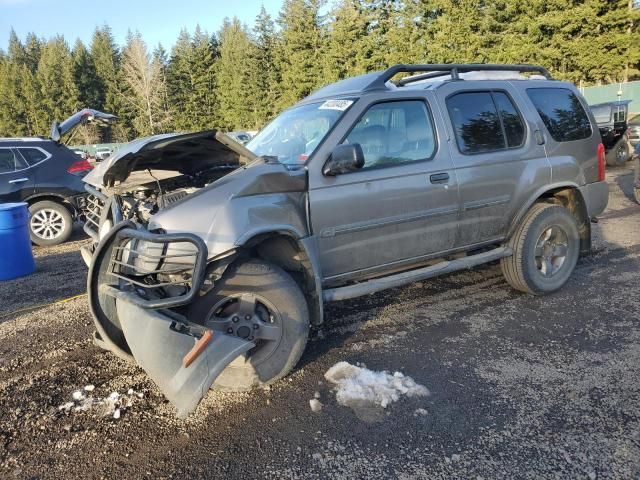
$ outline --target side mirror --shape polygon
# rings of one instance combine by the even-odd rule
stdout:
[[[327,176],[334,176],[340,174],[352,172],[357,170],[363,167],[365,163],[364,153],[360,144],[355,143],[353,144],[345,144],[336,146],[330,156],[323,169],[323,174]]]

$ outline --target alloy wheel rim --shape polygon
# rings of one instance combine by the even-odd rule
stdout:
[[[49,209],[45,208],[37,211],[31,218],[30,223],[31,231],[39,238],[46,240],[53,240],[59,237],[64,231],[66,225],[64,217],[57,211],[53,209]]]
[[[254,366],[268,359],[274,352],[280,343],[283,333],[281,315],[273,305],[261,296],[250,293],[243,293],[226,297],[214,305],[210,310],[204,323],[207,328],[229,335],[235,336],[254,343],[255,345],[247,354]]]
[[[559,225],[554,225],[544,230],[536,242],[535,255],[536,266],[541,274],[545,277],[551,277],[557,274],[562,268],[566,260],[568,253],[568,238],[566,233]]]

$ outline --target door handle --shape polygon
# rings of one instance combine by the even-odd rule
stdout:
[[[539,129],[537,130],[535,130],[534,134],[536,141],[537,144],[540,145],[544,145],[545,143],[544,135],[542,133]]]
[[[11,180],[7,183],[13,184],[25,182],[29,180],[28,178],[20,178],[18,179]]]
[[[436,173],[438,174],[434,174],[430,175],[430,182],[433,184],[446,183],[448,182],[450,177],[448,173]]]

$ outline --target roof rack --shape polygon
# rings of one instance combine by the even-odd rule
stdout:
[[[399,64],[391,67],[380,73],[378,77],[363,89],[367,91],[385,89],[388,81],[399,73],[414,73],[425,72],[422,74],[399,80],[396,84],[402,86],[418,81],[436,77],[449,73],[452,80],[461,80],[459,73],[474,71],[515,71],[523,73],[537,73],[542,75],[548,80],[554,80],[547,69],[541,66],[522,64],[424,64],[411,65]]]

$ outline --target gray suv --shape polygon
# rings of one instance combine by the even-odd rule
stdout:
[[[582,96],[573,84],[553,80],[544,68],[526,65],[396,65],[382,72],[351,78],[322,88],[278,116],[244,147],[217,131],[149,137],[129,143],[84,178],[91,196],[86,230],[96,241],[82,253],[90,265],[88,285],[90,303],[96,326],[96,342],[123,358],[135,361],[147,372],[182,415],[189,414],[212,385],[237,389],[269,384],[291,372],[304,351],[310,326],[323,322],[323,303],[364,295],[497,260],[510,286],[534,296],[553,292],[567,283],[579,257],[591,251],[591,222],[607,206],[608,188],[604,180],[605,158],[598,128]]]

